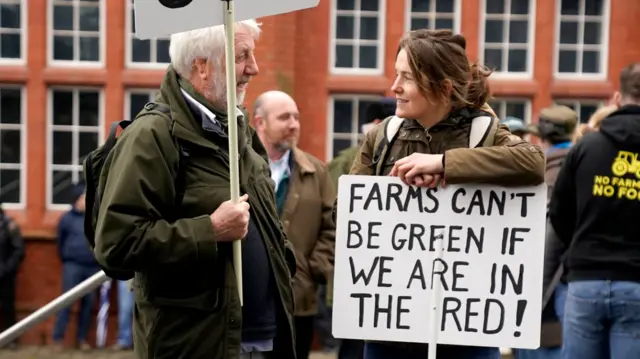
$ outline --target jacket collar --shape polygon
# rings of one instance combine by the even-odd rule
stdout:
[[[301,174],[311,174],[316,172],[315,166],[311,162],[303,151],[296,147],[292,148],[293,160],[297,166],[301,169]]]
[[[170,64],[165,74],[160,90],[161,100],[168,105],[174,124],[171,132],[175,137],[202,147],[219,150],[220,138],[227,141],[220,144],[225,147],[229,144],[224,128],[227,122],[226,114],[216,109],[198,94],[188,82],[180,78]],[[245,135],[246,113],[240,108],[237,118],[238,124],[238,145],[240,154],[247,145],[249,140]]]

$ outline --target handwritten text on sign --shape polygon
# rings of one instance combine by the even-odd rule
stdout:
[[[434,284],[441,287],[438,343],[481,346],[525,348],[539,348],[546,205],[546,186],[507,188],[492,186],[449,186],[445,189],[426,189],[406,186],[395,177],[342,176],[339,183],[333,311],[333,335],[339,338],[344,338],[427,343],[428,339],[431,293]],[[442,241],[443,253],[441,258],[435,257],[437,241]]]

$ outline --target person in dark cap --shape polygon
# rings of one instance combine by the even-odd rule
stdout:
[[[578,117],[575,111],[566,106],[560,105],[553,105],[542,110],[539,116],[538,123],[528,126],[529,133],[540,138],[542,145],[546,150],[547,162],[545,181],[549,187],[548,192],[548,197],[550,198],[559,170],[565,157],[569,150],[574,132],[578,123]]]
[[[566,250],[565,246],[559,239],[552,226],[548,224],[546,234],[545,257],[543,276],[543,305],[540,349],[533,350],[516,350],[516,359],[551,358],[560,358],[562,347],[562,331],[561,320],[563,316],[566,299],[567,288],[563,273],[562,258]],[[541,110],[538,120],[539,123],[528,126],[528,132],[540,138],[546,151],[547,160],[545,174],[545,182],[548,188],[547,197],[550,202],[555,183],[565,158],[569,152],[572,138],[578,122],[578,117],[575,111],[566,106],[554,105]]]
[[[511,133],[521,138],[523,138],[529,132],[524,120],[516,117],[510,116],[506,116],[501,122],[501,124],[506,125]]]
[[[62,292],[66,292],[98,272],[100,269],[85,237],[84,231],[85,199],[85,188],[83,183],[78,183],[71,188],[70,201],[72,208],[62,216],[58,224],[57,233],[58,249],[60,258],[62,262]],[[78,328],[76,333],[77,345],[81,350],[87,350],[91,348],[87,341],[91,320],[92,305],[96,294],[91,292],[81,299],[78,315]],[[54,325],[53,340],[57,349],[61,351],[69,319],[69,306],[59,312]]]

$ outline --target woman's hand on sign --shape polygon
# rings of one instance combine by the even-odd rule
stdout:
[[[417,175],[412,178],[406,177],[405,178],[404,182],[410,185],[414,185],[419,187],[432,188],[436,188],[442,180],[442,176],[439,174],[430,175],[426,174],[420,174],[422,175]]]
[[[443,178],[443,155],[437,155],[414,153],[411,155],[403,158],[397,161],[391,171],[390,175],[399,177],[405,183],[409,185],[414,185],[422,187],[434,188],[438,186]]]

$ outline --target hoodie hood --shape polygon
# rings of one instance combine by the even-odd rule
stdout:
[[[640,148],[640,106],[632,105],[621,107],[621,108],[611,114],[601,122],[600,129],[601,133],[612,140],[616,143],[631,148]]]

